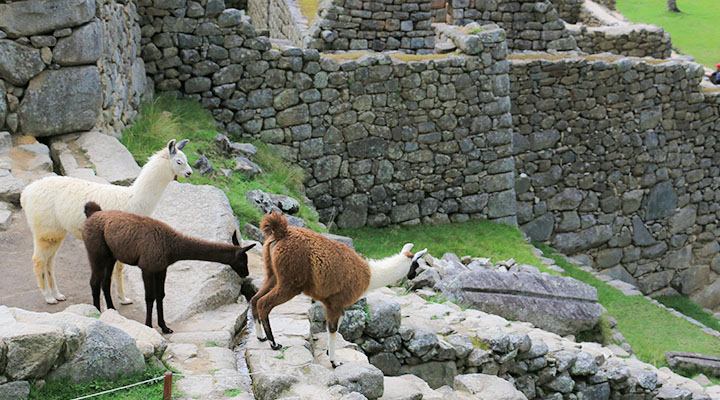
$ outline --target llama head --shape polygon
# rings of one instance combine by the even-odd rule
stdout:
[[[232,244],[236,246],[235,256],[233,260],[230,265],[235,272],[242,278],[249,276],[247,251],[254,247],[257,243],[253,243],[245,247],[241,247],[237,236],[237,232],[234,232],[232,238]]]
[[[178,176],[181,176],[187,178],[192,174],[192,170],[188,163],[186,155],[181,151],[189,141],[188,139],[184,139],[177,143],[175,139],[171,139],[167,145],[169,162],[176,180]]]
[[[406,243],[403,247],[400,254],[408,258],[411,265],[410,266],[407,276],[408,279],[413,279],[417,274],[417,269],[419,266],[418,260],[426,254],[428,250],[426,248],[416,253],[412,253],[411,251],[414,245],[415,244],[410,243]]]

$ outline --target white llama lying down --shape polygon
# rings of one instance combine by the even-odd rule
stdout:
[[[53,268],[53,258],[68,232],[82,241],[82,227],[85,220],[84,207],[87,202],[94,201],[106,210],[120,210],[143,215],[151,215],[167,185],[179,176],[190,177],[192,171],[182,150],[189,140],[183,140],[178,143],[173,139],[161,150],[156,153],[149,159],[132,185],[128,187],[97,183],[76,178],[60,176],[48,177],[34,182],[26,187],[21,194],[21,204],[34,239],[33,265],[38,285],[47,303],[54,304],[67,298],[57,288]],[[123,275],[123,264],[118,262],[114,267],[115,280],[118,284],[118,293],[122,304],[128,304],[133,302],[125,297]]]

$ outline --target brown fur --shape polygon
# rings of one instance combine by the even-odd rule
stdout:
[[[108,308],[114,308],[110,294],[110,286],[113,267],[116,261],[131,265],[137,265],[142,271],[146,304],[146,325],[151,326],[153,302],[157,302],[158,324],[164,333],[173,333],[165,324],[163,312],[164,284],[168,266],[180,260],[196,260],[211,261],[229,265],[242,277],[248,276],[247,259],[246,251],[254,246],[240,247],[234,233],[232,238],[233,244],[210,242],[182,234],[161,221],[147,217],[116,210],[101,211],[96,203],[90,202],[85,205],[85,212],[88,217],[84,224],[83,237],[92,269],[91,284],[94,305],[100,310],[99,296],[101,284]]]
[[[298,294],[303,293],[324,304],[329,331],[333,333],[337,331],[339,319],[346,308],[356,302],[369,287],[371,274],[367,261],[346,245],[329,239],[308,229],[288,226],[286,218],[281,213],[272,213],[265,216],[261,223],[261,229],[266,236],[263,250],[266,278],[264,285],[251,300],[253,315],[263,326],[272,348],[280,348],[274,341],[269,322],[269,314],[273,308],[290,300]]]

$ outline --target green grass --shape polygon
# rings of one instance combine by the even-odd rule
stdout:
[[[234,397],[239,396],[242,392],[243,394],[243,390],[239,389],[235,388],[237,389],[231,389],[225,390],[224,395],[226,397]]]
[[[324,230],[318,222],[318,215],[313,209],[302,202],[303,171],[299,167],[291,166],[285,162],[269,147],[262,143],[254,142],[259,152],[251,159],[265,171],[252,179],[247,178],[240,173],[234,173],[228,178],[219,173],[220,168],[232,169],[235,161],[221,154],[215,143],[217,133],[212,115],[197,102],[189,100],[181,100],[166,96],[160,96],[153,101],[142,105],[139,116],[133,124],[123,132],[122,141],[140,165],[145,163],[149,156],[165,146],[170,139],[190,139],[190,143],[184,149],[191,166],[203,154],[210,160],[216,172],[212,175],[202,176],[196,171],[188,181],[194,184],[204,184],[213,185],[223,190],[228,197],[230,204],[242,225],[247,222],[257,224],[262,217],[262,212],[249,202],[244,196],[248,191],[258,189],[272,193],[288,195],[298,200],[301,204],[298,216],[304,219],[310,228],[319,231]]]
[[[711,314],[706,311],[696,303],[684,296],[659,296],[656,300],[666,306],[674,309],[700,322],[706,326],[718,331],[720,331],[720,321]]]
[[[385,257],[400,252],[403,243],[413,242],[415,252],[426,247],[430,253],[438,257],[447,252],[452,252],[460,256],[469,255],[489,257],[495,262],[513,258],[517,263],[534,265],[544,271],[549,272],[532,253],[532,246],[525,242],[519,230],[510,226],[484,221],[470,221],[470,222],[430,226],[395,227],[382,229],[366,228],[341,230],[339,233],[353,238],[355,247],[358,251],[371,258]]]
[[[156,367],[149,367],[146,371],[111,381],[99,381],[83,384],[70,384],[66,381],[49,381],[39,390],[31,386],[30,400],[65,400],[100,392],[161,376],[165,373],[164,369]],[[93,400],[158,400],[162,399],[163,391],[163,382],[161,379],[159,382],[143,385],[101,396],[93,398]]]
[[[617,8],[629,19],[634,22],[648,23],[657,25],[662,27],[671,34],[673,46],[682,52],[693,56],[701,63],[707,66],[712,66],[720,61],[720,46],[717,42],[717,38],[720,37],[720,9],[716,0],[678,0],[678,6],[683,13],[671,13],[666,10],[666,0],[617,0]]]
[[[589,284],[597,289],[600,302],[617,321],[619,329],[632,347],[639,359],[657,366],[666,366],[664,353],[668,351],[684,351],[715,355],[720,355],[720,339],[716,338],[705,333],[698,327],[685,320],[670,314],[665,310],[652,303],[642,296],[625,296],[619,290],[596,278],[591,274],[580,269],[568,262],[546,245],[539,245],[545,255],[555,260],[557,264],[566,270],[565,275],[582,281]]]

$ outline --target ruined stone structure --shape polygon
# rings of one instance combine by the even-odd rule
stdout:
[[[62,0],[56,1],[14,2],[0,5],[0,130],[36,136],[47,136],[101,128],[110,133],[119,133],[134,116],[145,88],[145,74],[143,61],[140,57],[140,30],[135,4],[108,0]]]

